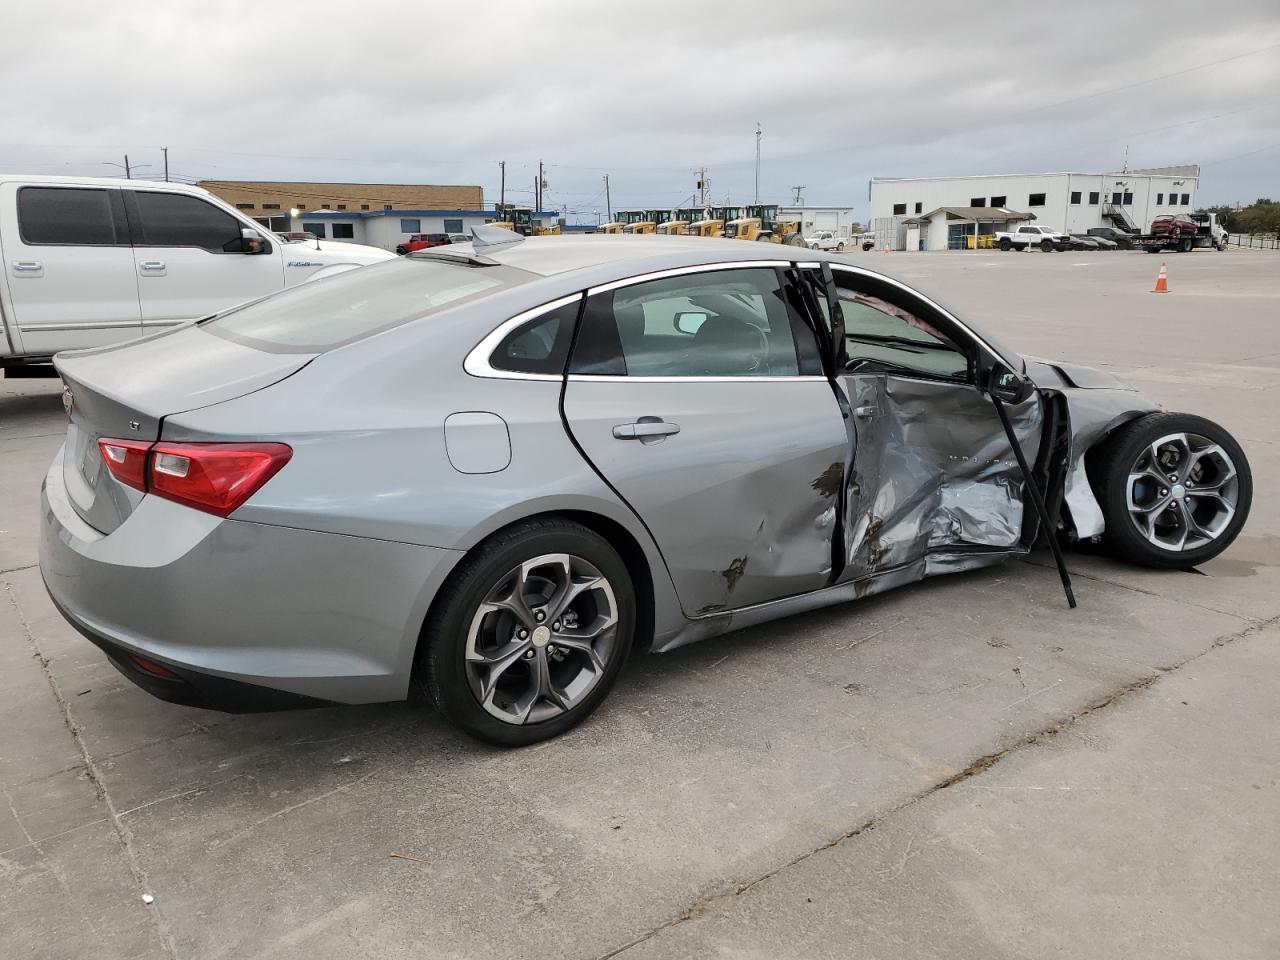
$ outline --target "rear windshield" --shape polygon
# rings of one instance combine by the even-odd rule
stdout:
[[[528,272],[502,265],[478,266],[414,258],[405,258],[349,271],[330,278],[305,283],[210,318],[200,324],[206,331],[250,346],[274,352],[314,353],[332,349],[471,299],[478,298],[535,278]]]

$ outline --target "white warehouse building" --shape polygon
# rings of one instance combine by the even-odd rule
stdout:
[[[854,209],[849,207],[811,206],[803,205],[780,206],[778,216],[779,221],[788,222],[801,221],[801,232],[806,237],[820,231],[829,231],[837,238],[848,238],[857,232],[858,223],[854,217]]]
[[[1098,173],[1068,172],[926,178],[873,178],[870,183],[871,216],[879,248],[887,244],[893,250],[933,250],[962,249],[975,245],[969,237],[1004,230],[1028,221],[1068,233],[1084,233],[1092,227],[1111,226],[1132,232],[1147,232],[1153,219],[1164,213],[1191,213],[1196,207],[1199,165],[1184,165]]]

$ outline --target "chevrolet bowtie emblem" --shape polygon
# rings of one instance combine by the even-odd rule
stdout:
[[[69,389],[64,389],[62,396],[62,403],[67,416],[70,417],[72,411],[74,399],[73,392]]]

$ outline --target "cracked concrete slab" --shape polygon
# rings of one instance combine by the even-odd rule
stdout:
[[[611,955],[627,960],[699,956],[770,960],[876,957],[965,958],[1148,956],[1272,958],[1280,939],[1274,879],[1280,871],[1280,740],[1256,733],[1280,725],[1280,631],[1273,626],[1215,649],[1137,692],[991,764],[977,776],[909,805],[854,836],[769,877],[742,893],[698,906],[690,917]]]

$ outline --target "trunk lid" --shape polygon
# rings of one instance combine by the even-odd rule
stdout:
[[[100,438],[152,441],[159,439],[161,422],[166,416],[215,404],[251,393],[286,378],[310,362],[315,354],[275,353],[258,350],[189,326],[124,346],[59,354],[53,360],[66,388],[63,399],[69,418],[62,473],[70,502],[79,516],[100,532],[109,533],[125,521],[144,494],[116,480],[103,463],[97,444]]]

